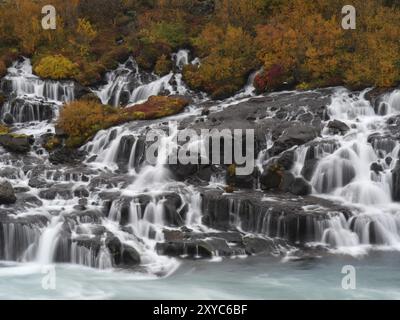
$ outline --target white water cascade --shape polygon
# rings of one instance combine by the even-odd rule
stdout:
[[[109,104],[113,106],[129,106],[146,101],[151,96],[167,93],[168,94],[184,94],[187,90],[182,82],[180,73],[174,74],[172,72],[162,77],[157,76],[140,70],[135,60],[131,57],[124,63],[119,65],[117,69],[106,74],[106,84],[98,89],[93,90],[99,97],[103,104]],[[188,58],[182,53],[176,54],[177,64],[182,65],[186,63],[185,57]]]
[[[331,219],[321,238],[323,242],[342,248],[373,244],[400,249],[400,204],[393,201],[394,184],[392,171],[396,168],[397,160],[399,156],[400,146],[397,140],[391,137],[388,122],[389,118],[398,115],[400,111],[398,102],[400,95],[398,91],[386,95],[380,103],[378,109],[384,115],[376,114],[374,108],[369,101],[365,99],[366,90],[357,96],[344,89],[339,89],[333,96],[328,110],[331,120],[342,121],[348,128],[347,132],[341,135],[330,131],[327,125],[322,133],[322,138],[318,138],[311,146],[303,146],[297,149],[296,163],[293,170],[294,174],[299,175],[306,161],[317,161],[312,177],[310,181],[315,194],[343,202],[351,207],[355,208],[355,215],[347,221]],[[307,159],[308,155],[312,155],[312,159]],[[383,113],[382,106],[386,106]]]
[[[43,80],[34,75],[32,71],[32,66],[30,60],[26,58],[22,58],[22,60],[15,62],[8,70],[8,74],[1,80],[1,90],[7,94],[11,94],[0,111],[0,119],[4,119],[7,115],[12,117],[14,122],[20,123],[38,121],[51,120],[57,116],[59,107],[64,103],[73,101],[75,97],[76,84],[72,81],[61,81]]]

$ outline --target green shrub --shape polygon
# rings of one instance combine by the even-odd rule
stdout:
[[[180,23],[176,22],[167,22],[163,21],[161,22],[153,23],[149,28],[141,31],[140,36],[141,41],[148,44],[162,43],[167,45],[174,49],[180,48],[186,45],[188,41],[186,29],[184,25]]]

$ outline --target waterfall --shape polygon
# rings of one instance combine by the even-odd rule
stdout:
[[[119,65],[117,69],[106,74],[106,84],[97,90],[92,91],[97,94],[103,104],[108,104],[116,107],[122,105],[126,105],[129,101],[133,89],[142,85],[146,82],[153,80],[155,77],[145,73],[141,74],[139,71],[139,67],[131,56],[125,63]]]
[[[334,134],[324,129],[322,138],[316,139],[312,146],[304,146],[297,149],[295,166],[292,173],[300,175],[307,161],[318,161],[310,180],[315,194],[339,200],[359,208],[359,213],[348,221],[336,218],[329,220],[329,226],[323,226],[321,241],[336,247],[358,246],[360,244],[376,244],[396,247],[400,246],[400,218],[397,213],[400,208],[400,204],[393,202],[392,195],[393,184],[392,177],[392,171],[395,167],[396,161],[387,162],[387,158],[398,159],[399,143],[394,139],[387,136],[387,118],[400,112],[398,91],[385,95],[379,105],[385,105],[385,112],[375,112],[374,108],[369,101],[365,99],[366,90],[358,95],[351,94],[346,89],[339,89],[333,96],[328,112],[332,120],[338,120],[348,125],[349,131],[343,135]]]
[[[37,257],[37,261],[42,264],[49,264],[53,263],[56,251],[59,238],[59,234],[61,230],[63,223],[59,217],[55,217],[47,227],[42,234],[40,238],[39,243]]]
[[[129,101],[129,105],[133,105],[145,101],[151,96],[159,95],[161,93],[166,90],[170,93],[174,91],[172,87],[169,83],[173,76],[173,74],[171,73],[167,75],[150,83],[142,85],[134,89],[130,96]]]
[[[124,106],[131,106],[145,101],[151,96],[163,94],[185,94],[188,90],[182,81],[182,77],[181,73],[170,73],[162,77],[140,70],[138,64],[131,56],[125,63],[119,65],[117,69],[106,74],[106,84],[97,89],[92,90],[99,97],[103,104],[108,104],[115,107]],[[173,54],[172,58],[175,62],[179,72],[184,65],[188,63],[189,53],[187,50],[181,50],[177,53]]]
[[[59,107],[64,103],[75,100],[76,84],[72,81],[62,81],[42,80],[33,74],[30,60],[26,58],[22,58],[22,60],[16,62],[8,69],[8,73],[1,81],[1,87],[2,91],[9,95],[3,107],[0,111],[0,118],[8,122],[12,119],[13,122],[21,123],[52,120],[57,117]]]
[[[130,106],[145,101],[151,96],[160,94],[164,92],[171,94],[179,91],[178,89],[183,87],[181,85],[177,85],[177,89],[176,91],[170,83],[173,78],[177,84],[181,82],[179,76],[172,73],[160,78],[153,74],[141,71],[133,58],[129,58],[124,64],[120,64],[116,70],[107,73],[106,78],[106,84],[98,89],[94,89],[93,92],[96,93],[101,100],[103,104],[109,104],[116,107],[119,106]]]
[[[172,57],[173,61],[175,61],[175,63],[176,67],[180,70],[182,70],[185,65],[189,64],[189,50],[179,50],[178,52],[173,54]]]
[[[5,92],[10,91],[20,97],[24,96],[44,99],[55,102],[69,102],[75,100],[75,84],[71,81],[61,81],[43,80],[34,75],[32,71],[32,66],[30,60],[24,57],[21,61],[17,61],[8,69],[8,73],[2,82],[2,88]]]

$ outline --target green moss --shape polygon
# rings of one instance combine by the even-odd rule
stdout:
[[[149,44],[159,43],[163,43],[175,49],[185,46],[187,44],[188,40],[187,34],[185,26],[181,23],[177,22],[169,22],[164,21],[160,22],[156,22],[149,26],[149,28],[142,30],[140,34],[140,37],[143,42]]]

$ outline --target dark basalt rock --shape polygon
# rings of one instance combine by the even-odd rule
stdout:
[[[22,98],[16,97],[18,98],[11,99],[9,103],[10,104],[9,113],[7,113],[11,116],[10,121],[20,123],[38,121],[44,121],[53,119],[54,115],[53,104],[44,101],[40,99],[36,99]],[[3,117],[3,121],[5,121],[5,114]]]
[[[156,248],[157,253],[162,255],[175,256],[184,256],[192,258],[210,258],[215,255],[222,256],[230,256],[234,254],[234,251],[229,247],[227,243],[224,239],[216,238],[210,238],[206,240],[194,240],[172,241],[167,242],[163,243],[157,243]]]
[[[271,238],[277,237],[288,241],[295,244],[322,240],[316,237],[319,236],[319,231],[314,228],[317,224],[330,219],[332,214],[343,214],[347,219],[352,216],[351,210],[323,199],[316,198],[311,196],[297,197],[289,194],[265,193],[255,191],[230,194],[224,194],[220,191],[216,190],[210,190],[203,193],[203,202],[202,206],[203,214],[203,222],[210,227],[220,230],[235,230],[238,224],[243,231],[261,234]],[[309,206],[317,207],[311,213],[305,210]]]
[[[63,215],[67,218],[66,219],[74,221],[76,223],[80,222],[81,223],[95,223],[97,224],[101,222],[101,220],[104,216],[103,212],[99,210],[77,210],[79,211],[74,211],[70,213]]]
[[[126,168],[129,164],[130,157],[132,152],[132,149],[135,143],[136,139],[134,136],[130,135],[126,136],[123,136],[120,141],[116,157],[116,163],[122,168]]]
[[[86,155],[84,151],[69,148],[63,147],[52,152],[49,157],[49,161],[53,164],[55,165],[62,164],[72,164],[70,165],[82,163],[83,160],[85,155]]]
[[[379,172],[383,172],[384,171],[383,166],[379,163],[375,162],[371,164],[370,170],[376,173],[377,175]]]
[[[291,172],[285,171],[282,176],[282,178],[280,186],[279,185],[280,190],[281,190],[285,192],[291,192],[292,186],[294,183],[296,178],[294,176]]]
[[[58,184],[54,185],[48,189],[42,190],[39,193],[39,197],[43,199],[49,200],[53,200],[57,197],[59,197],[65,200],[72,199],[72,189],[73,185],[71,184]]]
[[[299,146],[304,144],[316,138],[320,135],[320,128],[317,128],[300,124],[294,124],[285,130],[282,134],[275,142],[273,146],[268,152],[272,155],[277,155],[295,146]]]
[[[7,204],[12,204],[16,202],[17,198],[16,198],[14,190],[10,182],[6,180],[0,180],[0,205],[4,204],[9,205]]]
[[[14,122],[14,118],[10,113],[6,113],[5,115],[4,113],[3,119],[2,119],[4,123],[8,125],[12,125]]]
[[[272,165],[272,166],[265,168],[263,173],[261,175],[260,180],[261,186],[263,190],[278,190],[280,187],[282,182],[283,172],[283,168],[280,167],[275,165]]]
[[[113,174],[102,174],[102,175],[95,177],[91,178],[88,187],[89,191],[95,191],[99,189],[100,188],[105,188],[109,189],[114,188],[125,188],[134,181],[134,177],[128,175],[122,174],[123,175],[117,174],[119,175]]]
[[[43,203],[39,198],[32,194],[25,192],[23,193],[18,193],[17,196],[17,202],[16,206],[19,207],[23,208],[30,207],[39,207],[43,205]]]
[[[34,174],[33,174],[31,179],[29,180],[28,185],[33,188],[43,189],[44,188],[48,188],[52,185],[49,183],[43,178]]]
[[[84,198],[90,197],[89,196],[89,191],[85,188],[87,187],[81,186],[80,186],[76,188],[73,193],[75,197]]]
[[[296,177],[290,187],[290,192],[295,195],[301,196],[305,196],[311,194],[312,190],[312,188],[308,182],[307,182],[302,178],[298,177],[297,179]]]
[[[308,159],[310,160],[306,160],[302,169],[301,174],[306,180],[311,181],[312,178],[316,167],[317,167],[318,161],[317,159]]]
[[[141,261],[140,254],[132,247],[125,245],[123,245],[121,255],[118,266],[123,266],[130,267],[139,265]]]
[[[382,135],[378,133],[377,133],[368,137],[368,141],[372,146],[379,156],[382,158],[393,151],[395,147],[397,142],[395,138],[389,135]]]
[[[245,251],[248,255],[264,253],[271,253],[276,251],[276,245],[273,239],[267,239],[254,236],[246,236],[244,237],[243,238],[243,243],[245,247]]]
[[[0,177],[10,179],[18,179],[20,176],[19,169],[14,167],[6,167],[0,169]]]
[[[327,126],[329,130],[332,134],[343,135],[345,135],[350,129],[346,124],[340,121],[335,119],[335,120],[329,122]]]
[[[276,162],[279,165],[284,169],[287,170],[291,170],[294,164],[295,158],[295,152],[290,150],[291,151],[287,151],[283,152]]]
[[[0,137],[0,146],[4,147],[7,151],[11,152],[20,153],[26,153],[30,151],[31,150],[31,146],[34,142],[32,137],[23,135],[7,134],[1,134]]]

